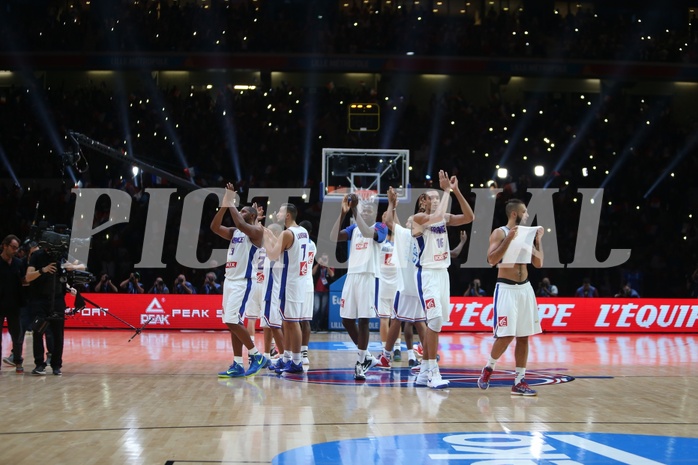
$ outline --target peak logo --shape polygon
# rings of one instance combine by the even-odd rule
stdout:
[[[140,323],[144,324],[149,321],[149,324],[170,325],[169,318],[170,315],[167,315],[160,302],[158,298],[154,298],[151,302],[146,308],[144,313],[140,315]]]

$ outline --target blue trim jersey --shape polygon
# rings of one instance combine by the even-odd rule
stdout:
[[[386,240],[381,245],[379,263],[380,261],[379,289],[380,293],[379,297],[388,297],[393,298],[398,287],[399,281],[399,277],[395,259],[394,257],[395,249],[393,242]]]
[[[238,229],[235,229],[229,245],[225,271],[225,280],[251,279],[256,276],[256,264],[254,260],[258,247],[255,246],[247,235]]]
[[[394,242],[394,253],[393,257],[398,273],[398,289],[402,294],[415,296],[419,294],[416,283],[416,264],[419,259],[419,251],[417,247],[415,239],[412,237],[411,230],[403,227],[395,223],[393,232]]]
[[[430,269],[445,269],[449,267],[451,263],[449,243],[445,220],[443,220],[429,225],[425,225],[421,236],[416,237],[419,253],[418,267]]]
[[[282,253],[281,260],[283,264],[283,268],[280,286],[280,307],[285,309],[285,302],[304,302],[308,289],[306,280],[306,276],[312,273],[312,265],[309,266],[309,256],[314,254],[314,250],[310,250],[312,242],[306,229],[298,226],[287,228],[293,235],[293,242],[289,248]]]
[[[309,241],[307,256],[307,268],[309,271],[305,276],[305,280],[306,284],[307,292],[314,292],[314,285],[312,273],[312,269],[314,265],[314,261],[316,254],[317,250],[316,245],[310,238]]]
[[[347,233],[349,240],[349,257],[347,274],[368,273],[378,276],[380,271],[379,261],[380,257],[380,245],[386,240],[387,234],[387,226],[382,223],[375,223],[372,228],[377,234],[376,238],[365,238],[355,223],[343,230]]]

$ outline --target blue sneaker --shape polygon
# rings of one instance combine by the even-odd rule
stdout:
[[[225,371],[217,373],[219,378],[228,378],[245,377],[245,371],[242,365],[235,362]]]
[[[292,374],[297,373],[304,373],[302,362],[301,364],[296,364],[291,361],[289,361],[289,363],[282,369],[282,373],[288,373]]]
[[[291,364],[292,364],[292,360],[290,359],[284,363],[282,359],[278,362],[274,371],[278,374],[280,374],[286,370],[288,370]]]
[[[275,371],[278,369],[283,368],[284,364],[282,358],[280,358],[276,360],[270,360],[270,362],[267,366],[267,368],[271,371]]]
[[[258,355],[251,356],[248,370],[244,374],[245,377],[252,376],[256,375],[267,363],[267,358],[260,354],[256,354]]]

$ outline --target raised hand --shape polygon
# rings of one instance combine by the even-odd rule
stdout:
[[[230,182],[226,184],[225,194],[223,198],[222,207],[233,207],[235,203],[235,198],[236,194],[234,190],[234,185]]]
[[[449,178],[449,185],[450,189],[454,191],[458,189],[458,181],[455,175]]]
[[[442,190],[450,192],[451,186],[447,172],[440,170],[439,173],[439,185]]]

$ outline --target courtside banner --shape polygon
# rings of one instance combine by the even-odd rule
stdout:
[[[650,333],[673,332],[677,333],[698,331],[698,299],[653,299],[597,298],[537,298],[538,310],[543,331],[566,332],[645,332]],[[494,315],[492,298],[451,297],[451,310],[448,324],[444,324],[443,331],[491,331]],[[505,319],[499,322],[500,326],[508,323]]]
[[[562,298],[538,298],[538,309],[543,330],[558,332],[580,332],[693,333],[698,331],[698,300],[692,299]],[[222,312],[222,295],[175,295],[85,294],[85,297],[109,312],[136,327],[141,327],[147,320],[149,329],[226,329],[221,320]],[[492,298],[451,297],[451,308],[449,320],[443,327],[443,331],[474,332],[491,331],[494,316]],[[75,328],[105,328],[126,329],[125,325],[96,306],[89,304],[72,317],[67,318],[65,326]],[[73,297],[67,297],[69,307],[73,305]]]
[[[140,327],[149,321],[146,328],[153,329],[227,329],[222,322],[222,295],[216,295],[140,294],[142,295],[98,293],[94,294],[84,294],[84,297],[95,304],[87,303],[87,306],[73,316],[66,319],[66,327],[77,328],[102,328],[129,329],[124,323],[101,310],[102,309],[136,327]],[[70,295],[65,298],[69,307],[73,307],[73,299]]]

